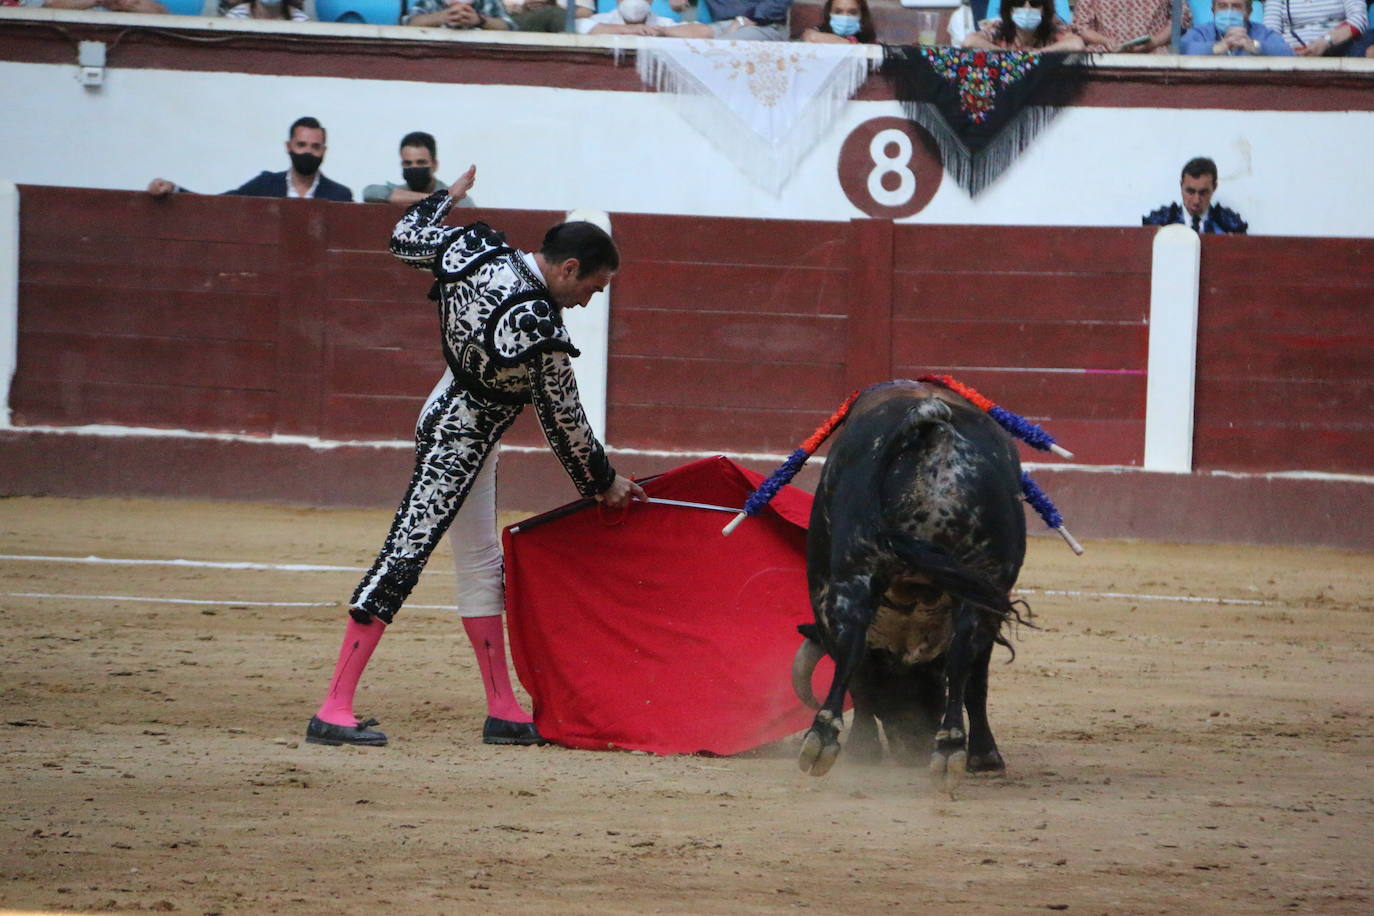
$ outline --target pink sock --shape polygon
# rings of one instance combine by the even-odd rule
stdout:
[[[530,722],[533,718],[521,708],[515,699],[506,661],[503,620],[502,615],[463,618],[463,625],[475,652],[487,697],[488,715],[514,722]]]
[[[386,627],[383,622],[375,618],[368,624],[362,624],[349,617],[342,646],[328,693],[316,716],[329,724],[351,727],[358,723],[352,707],[356,689],[361,676]]]

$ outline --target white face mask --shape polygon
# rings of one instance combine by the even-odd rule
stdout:
[[[645,22],[650,12],[650,3],[646,0],[620,0],[618,7],[622,19],[629,24],[637,24]]]
[[[1012,10],[1012,18],[1015,25],[1019,28],[1029,31],[1033,31],[1039,27],[1042,17],[1041,11],[1036,8],[1019,7]]]

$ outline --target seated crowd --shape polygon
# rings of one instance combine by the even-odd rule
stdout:
[[[1369,13],[1364,0],[1271,0],[1267,3],[1244,0],[1191,0],[1183,6],[1179,51],[1184,55],[1343,56],[1374,57],[1368,26]],[[1079,0],[1070,8],[1065,0],[1005,0],[1013,9],[999,8],[999,0],[990,0],[987,18],[980,20],[982,27],[963,38],[962,46],[971,48],[1129,53],[1167,53],[1170,48],[1172,0]]]
[[[401,5],[400,25],[468,30],[566,32],[568,2],[575,3],[574,24],[577,33],[708,39],[788,41],[791,0],[410,0]],[[1171,39],[1172,0],[973,0],[947,18],[944,37],[949,43],[977,49],[1135,53],[1168,53]],[[1369,27],[1373,7],[1364,0],[1189,0],[1184,4],[1180,53],[1188,55],[1233,56],[1350,56],[1374,58],[1374,35]],[[801,31],[798,41],[873,44],[881,40],[868,0],[824,0],[816,24]],[[220,14],[227,18],[311,21],[305,0],[218,0]],[[169,10],[161,0],[0,0],[3,5],[83,10],[101,9],[119,12],[164,13]],[[887,39],[897,43],[914,40],[910,33]],[[359,16],[344,10],[343,22]]]

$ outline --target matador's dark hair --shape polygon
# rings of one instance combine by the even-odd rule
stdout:
[[[593,223],[581,221],[559,223],[550,228],[544,237],[540,252],[546,262],[557,265],[570,258],[577,258],[579,262],[579,279],[601,269],[618,270],[620,263],[619,253],[610,235]]]

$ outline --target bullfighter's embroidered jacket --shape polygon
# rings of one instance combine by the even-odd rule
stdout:
[[[612,483],[615,474],[581,407],[570,359],[578,354],[562,321],[561,310],[520,252],[506,244],[504,236],[480,221],[461,228],[439,225],[454,202],[443,189],[412,206],[394,229],[390,251],[413,267],[432,271],[437,280],[430,296],[438,301],[444,356],[455,378],[467,392],[482,400],[505,406],[533,404],[550,445],[580,493],[586,497],[600,493]]]
[[[1202,234],[1246,234],[1249,226],[1236,211],[1213,203],[1200,227]],[[1163,226],[1173,224],[1189,225],[1190,219],[1179,202],[1159,207],[1142,218],[1142,226]]]

